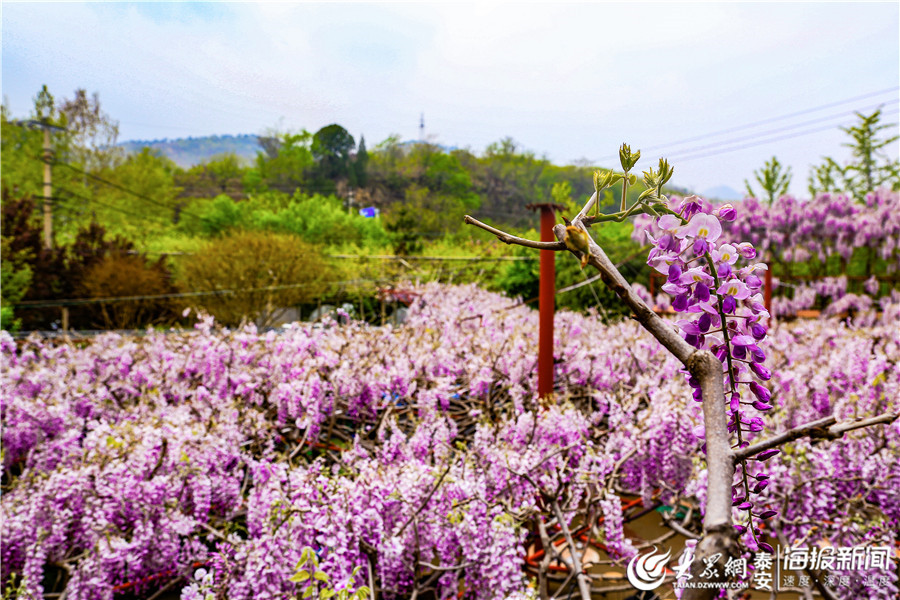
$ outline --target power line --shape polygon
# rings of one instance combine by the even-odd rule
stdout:
[[[277,291],[317,286],[320,285],[315,283],[297,283],[253,288],[228,289],[149,295],[120,296],[100,298],[78,298],[74,299],[21,301],[13,305],[20,308],[45,308],[67,306],[75,306],[99,303],[111,303],[128,301],[157,300],[207,296],[230,295],[249,292],[270,291]],[[384,279],[375,279],[360,278],[352,280],[332,281],[320,282],[329,285],[347,285],[372,282],[376,283],[390,280]]]
[[[148,203],[170,210],[174,211],[176,207],[173,207],[130,189],[73,166],[67,163],[57,162],[57,164],[65,167],[94,180],[131,195]],[[179,216],[183,214],[193,217],[202,221],[208,220],[207,218],[182,209],[179,213]]]
[[[691,155],[684,157],[676,155],[676,160],[682,162],[737,151],[756,146],[807,135],[824,131],[832,130],[833,126],[816,128],[783,136],[779,136],[733,147],[728,147],[710,152],[695,155]],[[900,109],[882,113],[886,116],[893,115],[900,113]]]
[[[645,148],[645,152],[668,148],[721,135],[755,127],[819,111],[825,109],[892,92],[900,91],[900,85],[881,90],[813,107],[787,114],[760,120],[745,124],[674,141]],[[594,162],[599,163],[618,158],[618,153],[602,157]]]
[[[845,112],[800,122],[773,129],[762,131],[744,136],[695,147],[672,151],[669,156],[677,156],[681,154],[687,154],[716,147],[751,140],[763,136],[781,133],[790,130],[838,118],[854,115],[857,111]],[[900,100],[893,100],[888,102],[870,106],[859,109],[861,111],[891,104],[899,104]],[[839,123],[833,123],[824,129],[833,129],[842,125]]]
[[[328,257],[343,259],[365,259],[388,260],[417,260],[440,261],[477,261],[481,262],[504,261],[537,260],[537,257],[494,257],[478,256],[474,257],[468,256],[458,256],[454,257],[440,256],[429,256],[409,255],[405,256],[397,255],[358,255],[336,254],[329,254]]]
[[[71,201],[76,198],[88,202],[102,206],[108,209],[116,211],[131,217],[139,219],[154,220],[154,216],[159,216],[155,213],[153,216],[147,215],[141,215],[104,202],[57,186],[57,189],[70,197],[69,198],[58,196],[54,196],[53,199],[57,200],[61,200],[65,202]]]

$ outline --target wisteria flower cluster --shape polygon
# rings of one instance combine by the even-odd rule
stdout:
[[[720,221],[734,221],[738,214],[733,206],[727,204],[709,212],[699,197],[692,196],[682,199],[678,210],[657,218],[657,225],[663,233],[655,240],[647,263],[667,278],[662,289],[673,296],[672,309],[687,316],[676,323],[686,341],[696,348],[711,350],[723,364],[724,387],[729,404],[729,431],[737,436],[736,447],[748,445],[744,433],[761,431],[765,426],[760,414],[772,409],[771,394],[765,384],[771,377],[771,372],[764,364],[766,356],[760,345],[767,337],[767,328],[763,320],[769,316],[760,293],[762,282],[759,276],[767,267],[763,262],[739,267],[738,260],[756,258],[756,249],[749,242],[721,243],[723,229]],[[740,465],[739,482],[734,486],[733,503],[747,514],[747,522],[751,536],[755,540],[752,517],[767,519],[775,515],[773,511],[755,512],[751,496],[762,492],[768,485],[769,475],[763,471],[751,472],[745,460]],[[699,380],[689,377],[695,401],[703,400]],[[779,450],[768,450],[756,456],[757,462],[770,458]],[[737,526],[741,532],[746,526]]]
[[[870,277],[863,285],[864,294],[848,293],[848,279],[846,276],[828,277],[812,282],[791,286],[790,296],[773,296],[772,307],[773,316],[782,317],[793,317],[803,310],[813,309],[824,305],[823,316],[846,316],[861,324],[871,323],[875,312],[890,304],[900,302],[900,291],[893,289],[876,300],[882,286],[875,276]],[[777,290],[785,285],[777,278],[773,278],[773,288]]]
[[[754,198],[748,198],[735,204],[739,211],[734,220],[725,224],[723,238],[731,243],[740,240],[751,242],[759,253],[790,262],[803,262],[813,257],[824,263],[833,254],[849,261],[855,249],[866,249],[885,262],[888,272],[900,271],[900,193],[884,188],[868,195],[863,205],[849,195],[824,193],[810,199],[797,199],[790,196],[782,196],[771,206]],[[633,238],[642,242],[646,231],[655,231],[655,220],[646,214],[635,217]],[[711,205],[703,199],[700,204],[705,212],[711,211]]]

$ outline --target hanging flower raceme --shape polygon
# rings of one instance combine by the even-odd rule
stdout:
[[[660,216],[656,223],[663,233],[658,239],[650,238],[654,245],[648,257],[648,264],[667,278],[662,290],[673,296],[672,306],[674,310],[687,316],[676,323],[684,339],[695,348],[709,350],[723,362],[723,373],[729,416],[729,431],[738,438],[734,446],[747,447],[746,432],[757,432],[763,430],[763,421],[759,414],[772,409],[771,394],[764,382],[772,377],[764,363],[766,356],[761,346],[767,335],[765,320],[770,316],[762,301],[760,273],[768,268],[763,262],[739,266],[739,262],[756,258],[756,250],[751,243],[721,243],[722,227],[720,220],[733,221],[737,215],[734,206],[726,205],[714,210],[698,196],[689,196],[682,201],[677,212]],[[740,532],[749,532],[748,543],[754,549],[759,546],[752,520],[772,517],[771,510],[757,511],[751,496],[763,492],[768,475],[764,473],[748,473],[747,461],[741,461],[734,490],[734,505],[748,514],[747,527],[737,526]],[[694,400],[702,401],[700,382],[689,375]],[[759,454],[751,460],[764,461],[772,455]]]

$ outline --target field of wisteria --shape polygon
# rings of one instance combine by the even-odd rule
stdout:
[[[696,196],[667,198],[661,194],[672,168],[660,159],[659,170],[644,172],[645,193],[617,213],[590,215],[604,188],[627,175],[640,154],[619,149],[625,175],[596,172],[595,193],[566,225],[555,225],[556,242],[528,242],[468,217],[465,221],[509,242],[569,254],[595,269],[632,314],[616,323],[596,312],[555,314],[551,369],[540,375],[538,314],[520,302],[472,285],[419,284],[404,292],[411,302],[405,322],[375,327],[344,314],[259,332],[253,324],[237,329],[220,328],[209,315],[196,313],[193,330],[150,330],[138,337],[110,333],[86,340],[15,339],[1,331],[3,598],[181,600],[335,598],[340,600],[712,599],[712,598],[896,599],[900,588],[900,294],[893,283],[900,262],[900,193],[870,193],[863,203],[838,195],[764,207],[753,201],[715,206]],[[630,285],[588,234],[589,227],[637,213],[634,238],[650,242],[646,263],[664,281],[656,298]],[[786,273],[803,262],[810,285],[790,285],[769,307],[763,279],[773,263]],[[813,303],[824,308],[813,321],[789,318]],[[851,281],[839,271],[854,261],[866,271]]]
[[[2,578],[11,596],[77,599],[169,597],[239,599],[317,597],[364,588],[358,597],[523,598],[539,593],[528,553],[544,539],[557,546],[570,529],[599,549],[595,555],[622,565],[644,546],[624,533],[635,502],[673,523],[683,539],[698,536],[706,499],[700,403],[694,401],[681,365],[633,320],[605,327],[590,315],[564,313],[556,315],[556,400],[535,401],[537,313],[477,287],[423,286],[404,326],[380,328],[354,322],[291,326],[282,331],[222,330],[202,316],[191,332],[151,332],[141,338],[108,334],[78,345],[31,340],[19,346],[3,332],[2,417],[3,421]],[[778,515],[757,523],[759,542],[843,547],[874,546],[895,549],[900,539],[900,423],[851,431],[838,440],[798,438],[769,460],[754,511],[776,510]],[[767,332],[770,408],[744,408],[749,442],[828,416],[840,421],[900,411],[900,305],[886,300],[850,323],[836,319],[780,322]],[[897,567],[871,570],[861,583],[855,565],[846,564],[847,583],[832,592],[839,598],[896,598]],[[597,577],[592,585],[622,591],[622,580]],[[565,553],[553,562],[557,586],[566,575]],[[316,557],[299,565],[305,547]]]

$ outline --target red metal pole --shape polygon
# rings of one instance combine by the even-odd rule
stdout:
[[[554,368],[553,345],[553,332],[555,289],[555,252],[551,250],[540,250],[539,328],[538,381],[538,393],[541,398],[553,393],[553,378]],[[555,241],[553,230],[555,223],[555,218],[552,206],[541,205],[541,241]]]

